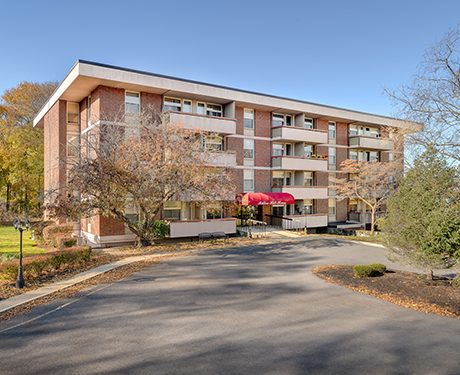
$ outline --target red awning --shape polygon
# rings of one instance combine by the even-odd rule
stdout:
[[[248,193],[244,194],[241,200],[241,204],[247,206],[265,205],[284,204],[295,204],[295,199],[291,194],[287,193],[274,193],[270,192],[264,193],[259,193],[256,192],[252,193]]]

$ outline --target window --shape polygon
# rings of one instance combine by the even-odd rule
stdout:
[[[91,96],[88,96],[87,99],[87,126],[89,127],[91,123]]]
[[[210,135],[205,137],[205,147],[207,150],[218,151],[223,151],[223,138],[220,136],[212,136]]]
[[[328,129],[329,139],[331,140],[335,140],[336,138],[336,123],[331,121],[328,124]]]
[[[67,123],[72,124],[78,124],[79,122],[79,103],[67,102]]]
[[[309,172],[305,171],[304,174],[304,186],[313,186],[313,179],[314,177],[313,172]]]
[[[165,97],[164,100],[163,110],[166,111],[181,111],[182,107],[181,101],[180,99]]]
[[[272,206],[272,215],[275,216],[284,216],[284,206]]]
[[[244,187],[243,185],[244,192],[253,192],[254,190],[254,171],[252,170],[244,170]]]
[[[282,156],[284,153],[284,148],[283,144],[275,144],[275,142],[272,146],[272,155],[275,156]]]
[[[197,105],[197,114],[201,115],[205,115],[206,113],[206,104],[201,102],[198,102]]]
[[[139,115],[140,113],[140,95],[139,93],[126,91],[125,94],[125,113],[131,115]]]
[[[183,100],[182,107],[182,111],[187,113],[191,113],[192,111],[192,101],[190,100]]]
[[[292,115],[288,115],[272,113],[272,125],[273,127],[278,126],[284,126],[284,125],[288,126],[292,126]]]
[[[376,151],[373,151],[369,152],[369,161],[371,162],[375,162],[379,161],[379,153]]]
[[[328,150],[328,162],[329,166],[336,166],[336,148],[332,147],[329,147]]]
[[[291,184],[291,179],[292,173],[290,172],[285,172],[285,180],[284,185],[286,186],[290,186]]]
[[[358,152],[356,151],[350,150],[349,153],[349,159],[352,160],[358,161]]]
[[[221,204],[217,203],[213,204],[210,204],[206,206],[206,219],[213,219],[222,218],[223,216],[223,210]]]
[[[272,178],[272,186],[275,187],[282,187],[284,184],[284,172],[282,171],[273,171]]]
[[[336,214],[336,200],[334,199],[328,199],[328,212],[329,216],[335,216]]]
[[[305,117],[304,120],[304,128],[309,129],[313,129],[314,127],[314,122],[313,118],[311,118]]]
[[[311,199],[305,199],[303,202],[303,214],[306,215],[312,214],[314,213],[313,208],[313,200]]]
[[[293,150],[292,144],[287,143],[286,145],[285,143],[285,155],[288,156],[292,156],[292,148]]]
[[[253,159],[254,157],[254,140],[250,139],[245,139],[244,142],[244,158],[247,159]]]
[[[163,218],[165,219],[174,220],[178,220],[180,219],[181,209],[181,202],[179,201],[168,201],[163,203]]]
[[[244,128],[249,129],[253,129],[254,127],[254,110],[250,109],[244,109]]]
[[[77,135],[67,135],[67,156],[70,157],[77,157],[79,154],[79,139]]]
[[[217,104],[209,104],[208,102],[207,107],[206,114],[209,116],[218,117],[222,117],[222,106]]]
[[[312,157],[313,153],[313,146],[311,145],[304,145],[304,156],[307,157]]]
[[[349,136],[354,136],[358,135],[358,127],[355,125],[349,125]]]
[[[136,204],[132,201],[128,201],[130,202],[125,205],[125,214],[128,220],[132,223],[137,223],[139,220],[139,209],[138,211]]]
[[[280,114],[272,114],[272,125],[273,127],[278,126],[283,126],[285,123],[285,119],[284,115]]]

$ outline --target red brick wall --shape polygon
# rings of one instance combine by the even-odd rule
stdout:
[[[125,228],[124,223],[116,219],[107,217],[99,216],[99,224],[96,231],[98,235],[103,236],[121,235],[125,234]]]
[[[348,218],[348,200],[346,199],[342,199],[344,200],[337,200],[336,209],[336,220],[339,221],[346,221]]]
[[[235,109],[236,129],[236,134],[244,135],[244,108],[242,107],[236,107]]]
[[[258,192],[270,192],[271,190],[271,171],[269,170],[255,170],[254,173],[255,182],[254,180],[255,187],[255,191]]]
[[[254,143],[254,165],[257,166],[270,167],[271,165],[271,142],[266,140],[255,140]]]
[[[348,145],[348,124],[343,122],[336,122],[336,144],[344,145]]]
[[[255,110],[254,119],[255,117],[255,136],[262,137],[271,137],[271,113],[267,111]]]
[[[315,208],[316,212],[314,213],[323,214],[328,214],[328,200],[326,199],[317,199],[315,202]]]
[[[145,111],[145,110],[149,111],[152,110],[156,113],[160,112],[162,108],[162,95],[156,94],[151,93],[141,92],[141,111]]]
[[[244,143],[242,138],[227,137],[227,150],[236,152],[236,159],[237,165],[243,165],[243,159],[244,161],[243,154],[243,147]]]

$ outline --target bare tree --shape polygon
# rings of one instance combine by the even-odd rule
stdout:
[[[81,142],[81,157],[68,162],[69,176],[66,191],[55,192],[49,208],[54,216],[78,217],[99,214],[121,220],[131,231],[137,235],[141,244],[150,244],[155,237],[154,226],[161,217],[164,203],[170,200],[223,201],[235,196],[231,173],[228,169],[211,166],[213,153],[203,148],[203,133],[195,130],[191,131],[169,122],[166,114],[159,114],[147,109],[139,116],[131,116],[112,118],[105,117],[97,127],[88,132]],[[127,206],[138,213],[138,220],[133,220],[131,215],[127,213]]]
[[[425,125],[424,131],[410,135],[408,139],[413,146],[424,149],[431,147],[436,148],[439,152],[453,160],[460,161],[460,26],[449,32],[437,45],[427,51],[419,72],[414,77],[411,83],[403,86],[398,90],[387,92],[395,103],[399,110],[399,115],[413,121],[419,122]]]
[[[336,195],[338,199],[354,198],[364,203],[371,210],[371,234],[375,233],[376,213],[385,203],[388,198],[395,189],[397,181],[400,179],[402,172],[401,164],[397,161],[391,162],[364,162],[352,160],[346,160],[341,163],[340,173],[345,175],[345,177],[336,179],[335,182]]]

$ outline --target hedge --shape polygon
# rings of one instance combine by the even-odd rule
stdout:
[[[44,275],[57,272],[65,269],[83,265],[91,259],[91,247],[75,247],[64,251],[60,251],[41,255],[26,257],[23,260],[23,271],[25,279],[28,280],[36,279]],[[16,279],[18,272],[18,261],[13,262],[8,262],[0,264],[0,279],[9,281],[13,281]]]
[[[386,271],[386,266],[382,264],[371,264],[367,265],[355,265],[353,268],[354,276],[359,278],[370,277],[383,276]]]

